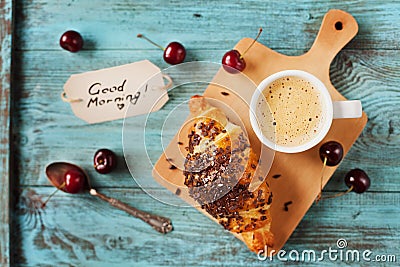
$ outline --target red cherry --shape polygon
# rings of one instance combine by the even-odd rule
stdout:
[[[76,52],[82,49],[84,43],[83,40],[82,36],[77,32],[72,30],[68,30],[70,31],[66,31],[61,37],[59,43],[62,48],[71,52]]]
[[[225,70],[230,73],[235,73],[239,71],[240,72],[244,70],[246,66],[246,63],[244,59],[239,52],[240,51],[235,50],[231,50],[227,52],[226,52],[223,57],[222,59],[222,63]]]
[[[341,144],[335,141],[330,141],[325,143],[320,147],[319,151],[320,159],[324,162],[326,157],[326,165],[329,166],[334,166],[338,165],[341,161],[343,157],[343,148]]]
[[[168,44],[164,51],[163,57],[166,62],[172,65],[179,64],[183,62],[185,58],[186,54],[186,51],[184,47],[181,43],[177,42],[172,42]]]
[[[114,170],[117,164],[117,158],[114,152],[108,149],[100,149],[95,153],[94,158],[94,167],[96,171],[102,174],[106,174]]]
[[[247,52],[254,44],[258,39],[262,31],[262,28],[260,28],[258,33],[256,37],[253,41],[241,55],[239,51],[238,51],[234,49],[229,51],[225,53],[222,59],[222,64],[224,69],[228,72],[233,74],[244,70],[246,66],[246,63],[244,59],[244,56]]]
[[[179,64],[183,62],[185,58],[186,54],[186,51],[184,47],[181,43],[177,42],[172,42],[168,44],[166,48],[165,48],[154,42],[145,36],[141,34],[136,35],[138,38],[142,38],[146,40],[155,46],[159,48],[164,51],[163,57],[165,61],[166,62],[172,65]]]
[[[65,185],[64,186],[66,192],[73,194],[79,193],[80,192],[84,190],[86,178],[85,174],[78,170],[74,169],[70,169],[65,173],[64,180]]]
[[[366,173],[363,170],[359,169],[353,169],[348,172],[345,177],[345,182],[348,187],[354,186],[353,187],[352,191],[356,192],[357,193],[362,193],[366,191],[370,186],[370,179]]]

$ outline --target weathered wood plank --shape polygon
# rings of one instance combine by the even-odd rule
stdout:
[[[10,95],[11,67],[11,50],[12,4],[12,0],[0,0],[0,46],[1,50],[0,59],[0,121],[1,125],[0,130],[0,211],[0,266],[8,266],[10,262],[9,248],[10,210],[9,199],[10,201],[10,192],[9,177],[10,171],[9,167],[10,153],[9,136],[10,132],[10,122],[9,118],[10,114],[10,104],[11,106]]]
[[[370,119],[364,132],[352,149],[326,188],[327,194],[344,190],[343,177],[347,170],[356,167],[365,169],[373,181],[369,191],[362,195],[352,193],[337,199],[323,201],[312,207],[286,245],[285,250],[314,249],[318,253],[331,247],[335,250],[338,237],[348,240],[348,249],[372,250],[374,254],[396,254],[399,261],[400,191],[399,136],[400,33],[396,28],[400,21],[400,1],[333,1],[313,0],[284,2],[276,0],[186,2],[182,1],[71,1],[15,1],[17,14],[13,92],[16,112],[13,116],[11,146],[15,151],[14,176],[10,178],[22,191],[17,208],[12,215],[14,222],[11,239],[12,266],[250,266],[283,265],[276,259],[272,262],[260,262],[243,244],[192,208],[173,207],[159,203],[139,189],[122,163],[112,175],[98,175],[92,168],[92,154],[100,147],[109,147],[122,157],[121,131],[122,120],[95,125],[88,125],[74,117],[67,104],[59,99],[62,86],[70,74],[127,63],[147,58],[162,68],[168,67],[162,60],[162,52],[135,37],[138,32],[146,33],[162,45],[174,39],[182,41],[188,49],[187,61],[200,60],[219,62],[223,53],[245,36],[253,37],[261,25],[265,30],[259,41],[274,49],[290,55],[301,54],[311,46],[325,12],[331,8],[343,9],[354,15],[360,27],[357,37],[340,53],[331,66],[332,83],[348,98],[360,98]],[[56,160],[67,160],[80,164],[88,170],[95,186],[106,193],[144,210],[171,217],[176,229],[165,237],[153,231],[145,224],[89,196],[57,194],[45,210],[40,210],[40,197],[46,198],[53,190],[44,176],[44,165]],[[60,50],[58,43],[59,36],[69,28],[80,30],[86,40],[85,51],[73,54]],[[174,105],[187,99],[198,90],[202,91],[201,86],[192,85],[173,92],[170,102],[153,119],[153,125],[159,125]],[[8,163],[1,152],[0,178],[1,208],[8,203],[8,173]],[[1,65],[0,116],[7,124],[4,88],[3,63],[11,57],[3,49],[10,49],[2,43]],[[158,158],[161,150],[157,142],[160,136],[155,127],[149,127],[147,137],[151,158]],[[8,253],[8,223],[7,230],[0,229],[0,266],[4,260],[3,253]],[[8,148],[8,127],[1,127],[1,149]],[[156,187],[154,191],[168,199],[177,199],[173,195]],[[311,264],[316,266],[337,264],[327,260]],[[0,24],[0,38],[7,29],[7,24]],[[137,166],[141,166],[146,157],[136,157]],[[1,212],[1,228],[6,214]],[[149,169],[145,178],[152,179]],[[136,134],[143,134],[139,126]]]
[[[127,264],[131,266],[192,266],[196,265],[209,266],[265,266],[265,264],[280,265],[280,261],[275,258],[272,262],[259,261],[255,254],[248,251],[244,244],[193,208],[189,207],[174,207],[159,203],[138,189],[116,190],[102,190],[111,196],[117,196],[128,203],[142,209],[170,217],[174,225],[174,231],[164,236],[154,231],[147,225],[114,208],[88,195],[82,196],[60,193],[51,200],[45,210],[40,209],[40,198],[44,199],[53,190],[45,188],[24,188],[16,214],[19,228],[13,233],[16,249],[16,266],[58,266],[62,265],[83,266],[122,266]],[[285,251],[312,249],[319,253],[324,249],[337,249],[336,240],[343,237],[348,243],[347,249],[371,250],[374,254],[399,254],[397,249],[400,245],[400,235],[398,231],[400,220],[400,201],[399,194],[391,193],[372,193],[368,192],[362,195],[351,194],[335,200],[323,201],[312,207],[285,246]],[[335,265],[326,258],[321,264]],[[384,225],[381,220],[382,215],[386,218]]]
[[[122,121],[109,122],[104,124],[88,125],[74,116],[67,103],[62,102],[59,96],[64,83],[71,74],[98,68],[122,64],[146,58],[161,65],[161,55],[156,51],[143,51],[139,54],[134,51],[100,51],[86,52],[81,55],[71,55],[62,51],[46,52],[35,51],[31,52],[18,53],[20,70],[16,77],[19,82],[16,86],[20,98],[17,104],[19,108],[15,146],[19,148],[19,171],[22,185],[44,185],[48,184],[43,174],[44,165],[55,160],[71,160],[81,164],[92,171],[91,162],[92,154],[101,146],[112,148],[122,156]],[[331,66],[332,82],[341,93],[349,98],[362,100],[366,112],[370,118],[365,130],[348,155],[327,188],[329,190],[340,190],[345,189],[342,178],[347,170],[357,167],[365,169],[372,178],[371,191],[400,191],[400,186],[397,180],[400,170],[398,162],[400,117],[399,101],[400,61],[397,51],[346,50],[340,53]],[[153,117],[155,125],[161,125],[164,119],[174,106],[188,99],[193,94],[202,92],[202,86],[195,85],[172,90],[171,101]],[[123,165],[119,172],[110,179],[92,173],[99,186],[134,186]],[[159,145],[159,132],[155,129],[150,128],[147,133],[149,138],[154,141],[154,146],[149,148],[151,158],[157,158],[161,152]],[[212,51],[197,51],[195,56],[197,60],[209,60],[220,57],[223,51],[214,50]],[[213,73],[206,72],[203,77],[212,77]],[[137,159],[139,167],[141,161],[147,159],[143,157]],[[137,134],[143,134],[142,129],[138,127]]]
[[[360,49],[399,49],[400,32],[393,30],[393,25],[400,25],[400,1],[333,1],[315,0],[282,2],[278,0],[270,1],[211,1],[194,3],[190,1],[115,1],[111,3],[105,0],[93,1],[17,1],[17,23],[18,49],[29,50],[59,50],[58,39],[64,31],[71,28],[79,30],[87,40],[86,49],[96,50],[113,49],[155,49],[149,44],[136,38],[136,33],[146,33],[162,45],[176,38],[184,43],[189,50],[206,49],[231,49],[242,37],[253,37],[256,33],[259,26],[263,27],[265,31],[260,40],[273,49],[309,49],[318,31],[323,15],[330,9],[342,9],[352,14],[357,20],[360,26],[359,34],[348,47]]]

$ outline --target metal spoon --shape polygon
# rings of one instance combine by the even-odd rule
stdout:
[[[138,218],[147,223],[160,233],[167,233],[173,230],[173,227],[170,219],[164,217],[151,214],[142,211],[130,206],[129,205],[118,200],[97,192],[96,190],[91,187],[89,177],[83,169],[76,165],[70,163],[64,162],[54,162],[46,167],[46,173],[47,177],[52,184],[57,188],[62,191],[66,192],[63,186],[65,173],[69,170],[74,169],[83,173],[86,179],[86,187],[84,191],[89,191],[90,195],[96,196],[103,200],[107,202],[112,206],[124,211],[137,218]]]

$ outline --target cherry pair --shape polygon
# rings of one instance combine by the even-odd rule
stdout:
[[[68,193],[75,194],[81,192],[86,186],[86,176],[80,168],[74,168],[72,164],[71,167],[67,168],[64,175],[63,179],[63,183],[61,184],[59,188]],[[100,149],[95,152],[93,160],[94,162],[94,167],[96,171],[102,174],[106,174],[114,170],[117,164],[117,158],[114,152],[108,149]]]
[[[263,29],[260,28],[257,36],[249,46],[242,54],[237,50],[231,50],[225,53],[222,59],[222,63],[225,70],[230,73],[235,73],[243,71],[246,67],[246,63],[243,57],[247,52],[254,44],[259,37]],[[176,42],[172,42],[168,44],[166,48],[163,47],[154,42],[143,35],[138,33],[137,37],[142,38],[146,40],[164,51],[163,57],[166,62],[173,65],[181,63],[184,61],[186,55],[186,51],[182,44]]]
[[[168,44],[165,48],[155,43],[143,35],[138,33],[137,38],[143,38],[164,51],[163,57],[166,62],[173,65],[181,63],[184,61],[186,55],[186,51],[184,47],[181,43],[177,42],[172,42]],[[82,36],[78,32],[73,30],[70,30],[63,33],[59,41],[60,46],[64,49],[71,52],[77,52],[81,50],[83,46],[84,42]]]
[[[320,158],[324,164],[324,166],[334,166],[338,165],[341,161],[343,157],[343,148],[341,144],[335,141],[330,141],[325,143],[320,147],[319,152]],[[367,174],[363,170],[359,169],[351,169],[345,176],[345,182],[349,189],[348,191],[353,191],[357,193],[363,193],[369,188],[370,184],[370,180]]]

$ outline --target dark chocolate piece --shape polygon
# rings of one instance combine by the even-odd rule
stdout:
[[[177,188],[175,192],[176,195],[180,195],[181,193],[181,189]]]

